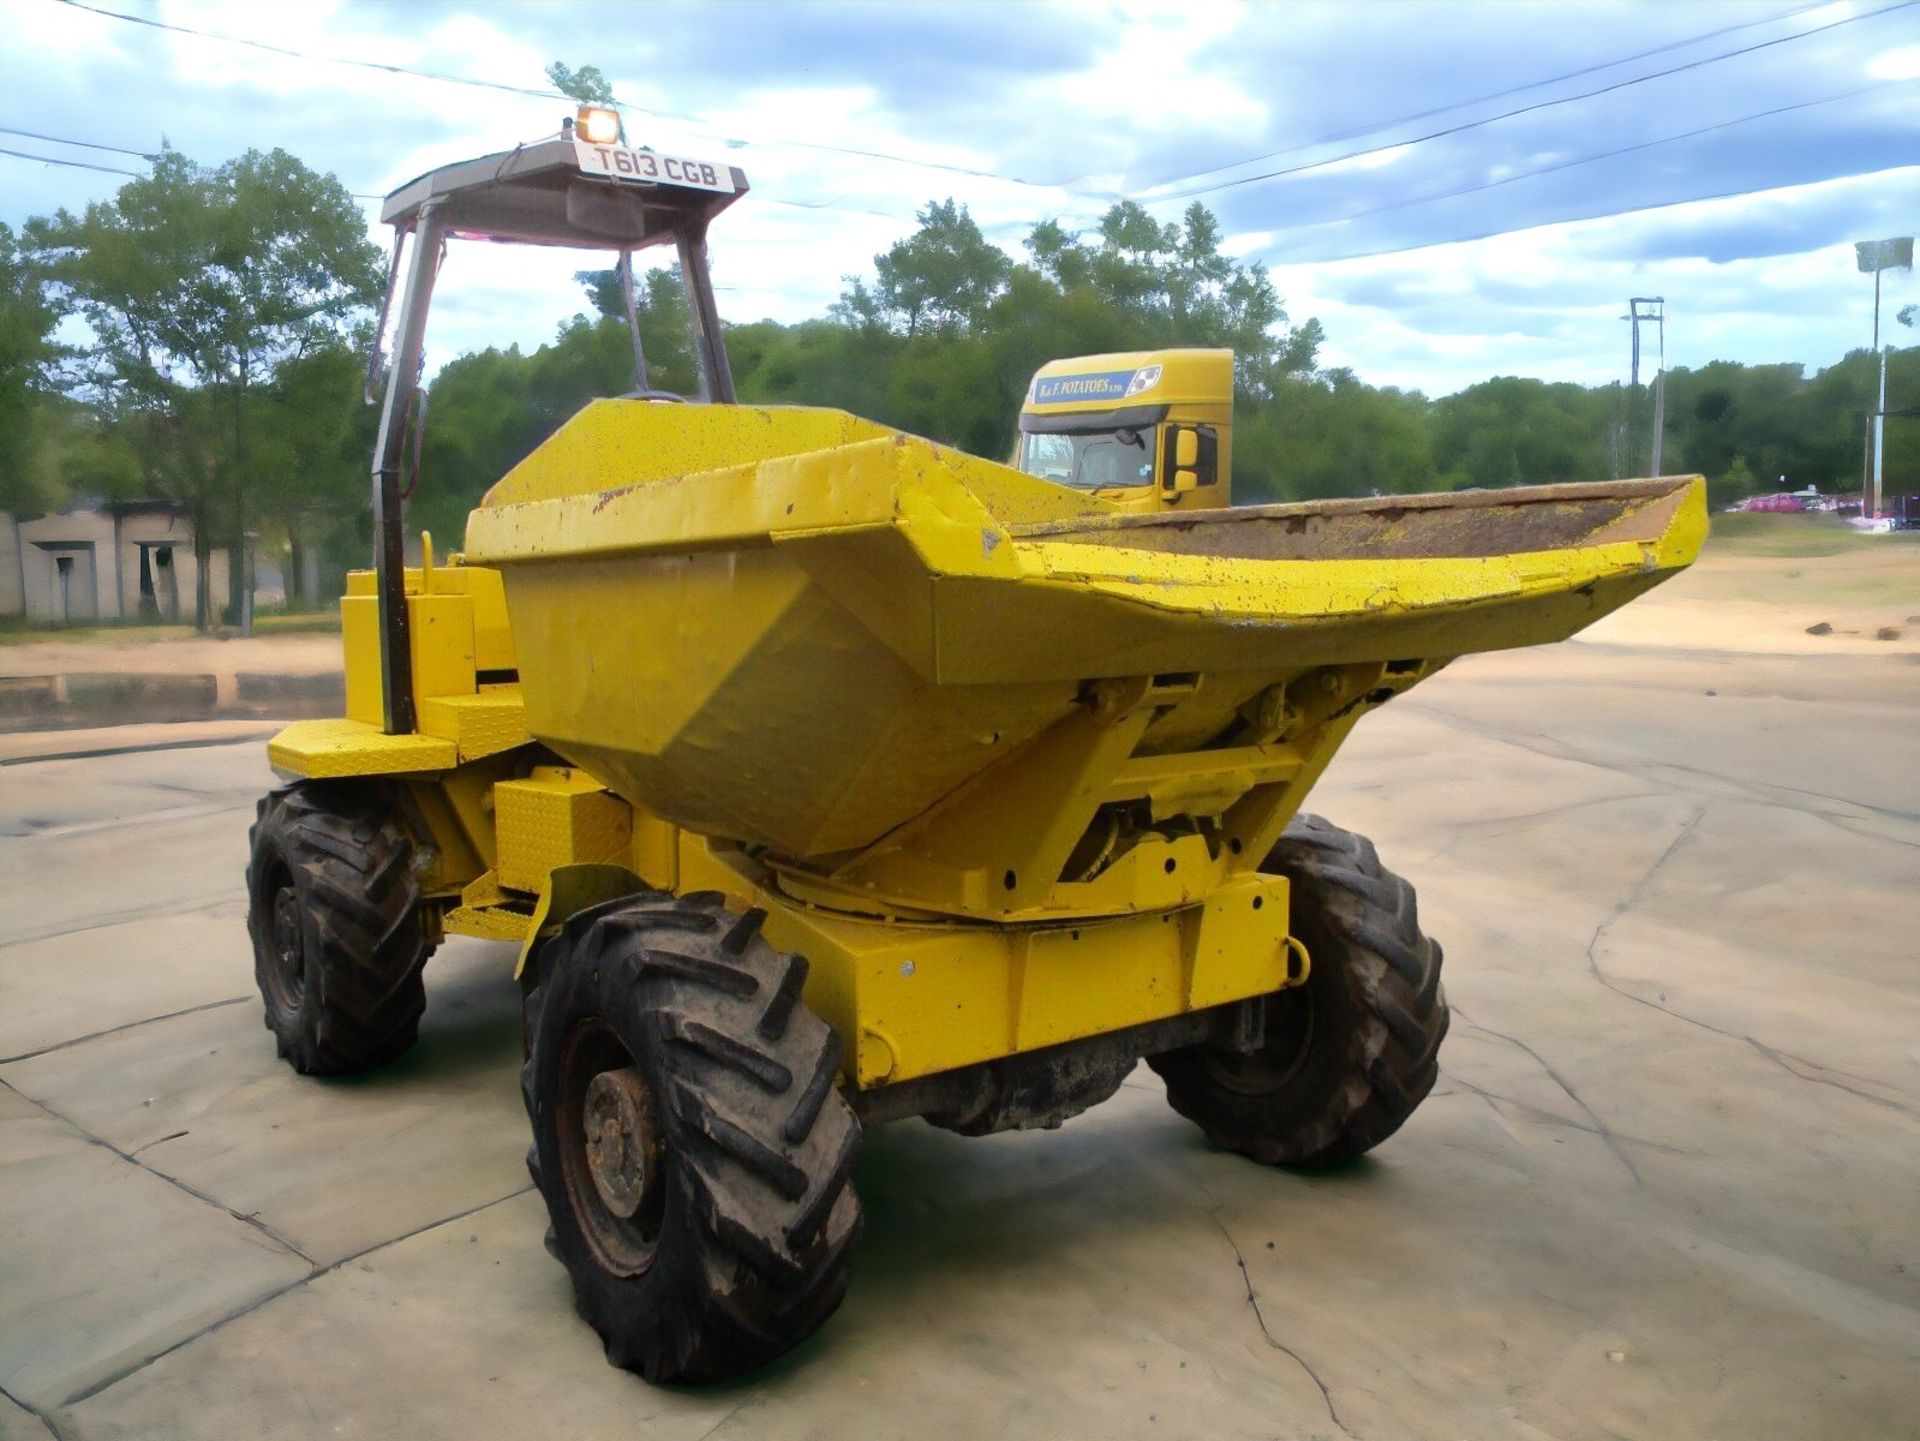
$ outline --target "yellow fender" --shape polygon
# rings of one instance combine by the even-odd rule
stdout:
[[[653,889],[640,876],[623,866],[607,863],[584,863],[553,868],[537,904],[519,952],[514,971],[515,980],[522,978],[536,945],[560,932],[568,918],[589,907]]]

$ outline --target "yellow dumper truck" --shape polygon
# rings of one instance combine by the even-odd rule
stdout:
[[[1045,366],[1027,394],[1013,465],[982,460],[835,410],[737,405],[705,260],[707,224],[747,191],[739,170],[620,145],[600,112],[585,111],[556,138],[428,173],[392,194],[394,336],[375,466],[376,562],[342,600],[348,714],[289,726],[268,747],[284,785],[261,801],[247,874],[258,979],[281,1055],[304,1074],[359,1072],[395,1057],[416,1038],[427,957],[447,933],[506,940],[524,992],[529,1165],[551,1215],[550,1241],[611,1361],[663,1382],[724,1380],[766,1362],[818,1328],[842,1298],[861,1217],[850,1176],[863,1127],[913,1116],[968,1134],[1057,1124],[1111,1094],[1142,1057],[1213,1142],[1266,1163],[1311,1167],[1364,1153],[1402,1124],[1431,1088],[1446,1020],[1438,946],[1420,932],[1413,893],[1360,837],[1299,813],[1305,796],[1351,727],[1461,653],[1559,640],[1690,563],[1706,530],[1697,478],[1229,508],[1232,357],[1216,350],[1091,357]],[[405,564],[399,498],[425,318],[443,243],[454,236],[617,251],[673,246],[686,284],[704,382],[692,403],[648,390],[591,403],[495,485],[471,515],[462,553]]]

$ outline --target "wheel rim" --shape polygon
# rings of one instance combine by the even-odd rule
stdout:
[[[306,959],[302,910],[299,897],[290,875],[281,870],[274,878],[271,899],[271,932],[266,976],[269,998],[281,1014],[290,1016],[300,1009],[306,993]]]
[[[573,1028],[562,1049],[557,1092],[557,1122],[561,1173],[568,1206],[600,1267],[616,1275],[630,1277],[646,1271],[656,1254],[664,1209],[663,1154],[651,1095],[629,1051],[605,1023],[594,1019]]]
[[[1259,1051],[1249,1055],[1214,1049],[1205,1052],[1205,1064],[1210,1077],[1223,1088],[1247,1096],[1267,1096],[1289,1084],[1304,1067],[1312,1049],[1315,1028],[1313,1007],[1308,988],[1303,986],[1270,995],[1265,1002],[1265,1036]]]

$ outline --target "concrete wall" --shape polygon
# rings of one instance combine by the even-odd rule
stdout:
[[[193,623],[197,566],[190,527],[183,514],[159,507],[143,507],[118,518],[103,509],[82,509],[19,520],[0,512],[0,614],[47,623],[87,624],[144,619]],[[227,602],[228,551],[217,548],[210,557],[211,600],[216,612]]]

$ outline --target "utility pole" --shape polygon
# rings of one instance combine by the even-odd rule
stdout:
[[[1898,237],[1889,239],[1856,243],[1857,266],[1860,272],[1874,274],[1873,343],[1879,366],[1877,401],[1866,431],[1870,468],[1863,476],[1863,517],[1877,519],[1882,497],[1884,465],[1884,422],[1886,407],[1886,383],[1887,355],[1881,345],[1879,327],[1882,271],[1893,269],[1906,270],[1912,267],[1913,237]]]
[[[1886,382],[1887,360],[1885,349],[1880,345],[1879,322],[1881,287],[1881,270],[1874,271],[1875,287],[1873,345],[1879,361],[1878,389],[1873,425],[1872,517],[1877,518],[1883,494],[1884,442],[1884,424],[1886,401]]]
[[[1660,474],[1664,418],[1664,297],[1636,297],[1630,299],[1630,312],[1619,318],[1631,321],[1631,357],[1627,454],[1627,473],[1632,475],[1637,448],[1633,438],[1639,414],[1641,338],[1640,327],[1644,321],[1657,326],[1660,363],[1656,383],[1651,454],[1651,474]]]

